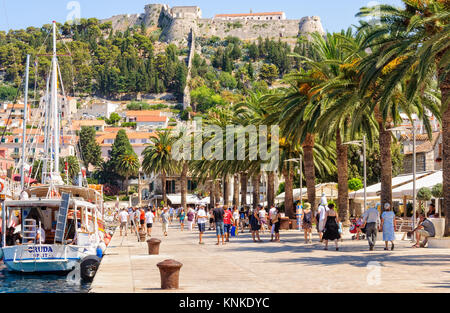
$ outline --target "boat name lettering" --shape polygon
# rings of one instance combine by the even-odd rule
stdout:
[[[29,247],[28,249],[28,252],[31,253],[36,252],[34,253],[43,252],[53,252],[53,251],[51,247],[43,246],[37,246],[33,247]]]

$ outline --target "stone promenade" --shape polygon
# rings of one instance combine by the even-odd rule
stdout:
[[[135,234],[121,237],[118,229],[107,250],[91,288],[92,293],[143,293],[166,292],[211,293],[269,293],[286,292],[291,293],[344,292],[353,293],[376,292],[450,292],[450,249],[412,249],[410,241],[397,241],[395,251],[384,251],[384,243],[379,241],[375,251],[368,251],[367,241],[352,241],[349,234],[345,235],[340,251],[335,251],[334,244],[330,244],[330,251],[324,251],[315,233],[312,244],[303,244],[303,233],[298,231],[281,232],[281,243],[271,243],[269,233],[262,235],[263,243],[254,243],[247,230],[223,246],[216,246],[215,231],[208,231],[205,235],[205,245],[198,245],[198,232],[180,231],[178,222],[170,226],[168,238],[162,236],[161,226],[158,222],[153,229],[153,238],[162,239],[159,256],[148,256],[146,243],[139,243]],[[160,286],[160,275],[156,264],[166,259],[175,259],[183,264],[180,276],[180,291],[161,291]]]

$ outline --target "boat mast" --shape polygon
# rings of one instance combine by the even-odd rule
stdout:
[[[24,189],[24,175],[25,177],[24,168],[26,160],[26,132],[27,128],[28,112],[28,95],[29,73],[29,68],[30,56],[28,53],[26,61],[26,74],[25,83],[24,90],[25,88],[24,101],[24,113],[22,126],[23,126],[22,148],[22,162],[20,171],[21,179],[21,191],[25,190]]]
[[[57,91],[58,75],[57,66],[56,43],[56,23],[57,22],[53,21],[53,57],[52,64],[53,68],[52,73],[51,99],[52,108],[53,124],[53,147],[54,158],[53,173],[59,173],[59,142],[60,138],[59,129],[59,114],[57,96]]]
[[[44,144],[43,163],[41,183],[44,184],[47,182],[48,174],[48,155],[51,155],[51,150],[49,153],[49,143],[51,139],[50,132],[51,118],[50,101],[49,92],[50,76],[47,78],[45,98],[45,104],[44,111],[45,115],[44,136]]]

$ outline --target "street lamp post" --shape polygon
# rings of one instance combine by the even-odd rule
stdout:
[[[364,212],[366,211],[367,207],[367,179],[366,150],[366,137],[364,134],[363,139],[363,140],[354,141],[343,143],[343,145],[350,145],[354,144],[360,146],[361,146],[362,143],[363,149],[363,162],[364,182]]]

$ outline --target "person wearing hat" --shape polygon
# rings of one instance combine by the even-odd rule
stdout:
[[[302,227],[304,231],[305,243],[312,243],[312,238],[311,240],[312,234],[312,228],[313,214],[311,210],[311,204],[309,203],[305,203],[303,209],[303,218]]]
[[[323,240],[323,232],[325,227],[326,221],[326,214],[328,210],[328,202],[326,198],[326,196],[323,192],[321,202],[318,209],[317,219],[318,229],[320,241],[321,243]]]
[[[373,251],[376,243],[378,230],[378,225],[380,225],[380,215],[378,210],[377,210],[375,205],[370,205],[370,207],[365,213],[364,211],[363,217],[364,223],[362,227],[366,229],[366,234],[369,245],[369,251]]]
[[[197,213],[196,219],[197,221],[199,232],[199,244],[204,244],[204,242],[202,242],[202,236],[206,229],[206,223],[208,218],[207,214],[205,210],[205,206],[201,205]]]
[[[167,207],[164,207],[163,212],[161,215],[162,225],[162,230],[164,234],[164,236],[167,236],[168,231],[168,227],[170,220],[170,216]]]

